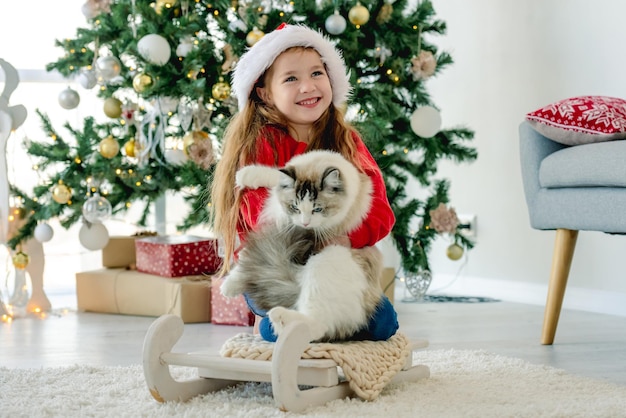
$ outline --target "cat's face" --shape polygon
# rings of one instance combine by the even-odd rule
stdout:
[[[346,199],[346,192],[341,173],[336,167],[327,167],[320,172],[307,171],[306,173],[297,172],[293,166],[281,170],[281,176],[277,192],[278,199],[283,209],[294,225],[312,229],[321,229],[333,227],[343,221],[343,217],[345,206],[350,204]]]

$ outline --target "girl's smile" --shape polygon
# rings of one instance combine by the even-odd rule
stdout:
[[[257,93],[267,104],[276,108],[287,118],[290,132],[298,141],[308,142],[309,130],[313,123],[319,119],[332,103],[332,89],[326,69],[318,53],[313,49],[294,48],[284,52],[275,60],[266,77],[265,87],[258,88]]]

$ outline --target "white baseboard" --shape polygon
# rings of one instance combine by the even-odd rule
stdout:
[[[505,301],[545,306],[547,291],[547,284],[543,285],[529,282],[508,281],[473,277],[449,275],[434,275],[433,280],[429,288],[428,294],[438,294],[488,297]],[[562,309],[578,310],[626,317],[626,293],[616,292],[611,292],[595,289],[579,288],[568,285],[566,292]],[[404,284],[400,283],[399,295],[403,290]]]

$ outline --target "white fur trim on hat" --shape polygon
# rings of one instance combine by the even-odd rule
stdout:
[[[333,104],[338,107],[346,101],[351,91],[349,79],[341,52],[335,47],[331,41],[319,32],[302,25],[280,25],[282,26],[265,35],[244,53],[236,65],[232,80],[232,88],[238,101],[239,110],[242,111],[246,106],[253,87],[262,74],[268,69],[282,52],[289,48],[299,46],[312,47],[320,54],[322,62],[326,65],[328,74],[333,92]]]

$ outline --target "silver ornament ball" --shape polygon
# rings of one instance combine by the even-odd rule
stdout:
[[[325,27],[328,33],[334,35],[338,35],[344,32],[347,26],[347,23],[344,17],[339,14],[336,10],[335,13],[331,15],[326,19],[325,23]]]
[[[121,62],[117,57],[113,56],[104,56],[99,58],[96,62],[96,67],[99,74],[103,79],[107,81],[112,79],[120,75],[121,71]]]
[[[112,206],[110,202],[105,198],[101,196],[97,193],[85,201],[82,208],[82,213],[84,217],[88,222],[92,223],[101,222],[107,219],[111,216],[112,210]]]
[[[66,109],[73,109],[77,107],[80,102],[80,97],[78,93],[74,90],[69,87],[59,93],[58,99],[60,106]]]
[[[81,86],[86,89],[91,89],[96,86],[97,82],[97,77],[94,71],[92,70],[85,70],[80,73],[78,77],[78,81]]]

